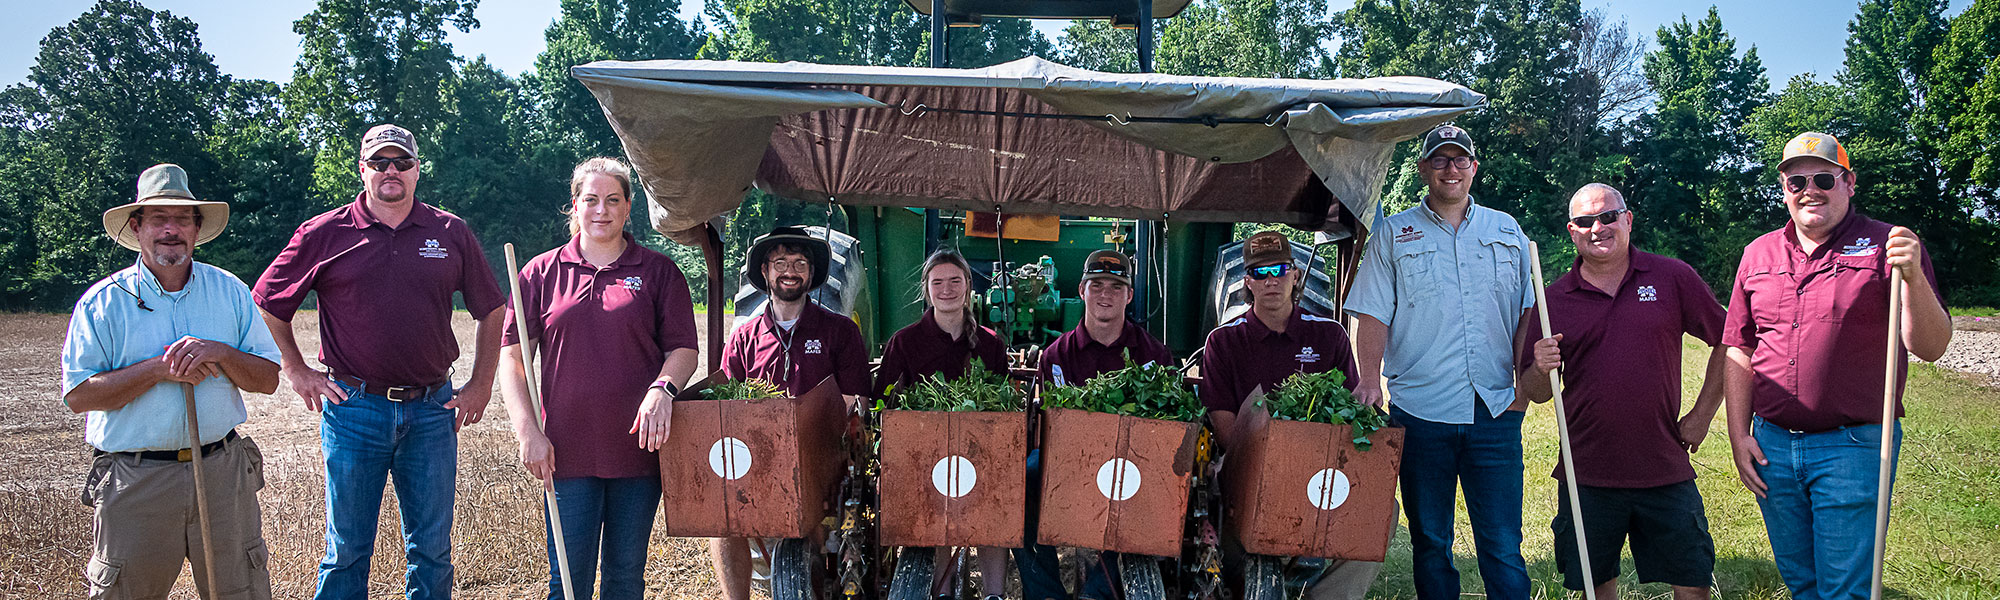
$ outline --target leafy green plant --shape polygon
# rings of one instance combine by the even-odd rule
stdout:
[[[776,398],[785,396],[784,390],[774,383],[760,379],[752,378],[738,381],[725,381],[702,390],[701,397],[708,400],[757,399]]]
[[[921,378],[907,388],[896,392],[900,408],[906,410],[974,412],[995,412],[1020,411],[1024,405],[1022,393],[1004,375],[987,370],[980,359],[973,358],[962,376],[947,380],[935,374]]]
[[[1126,368],[1098,375],[1080,386],[1046,387],[1041,391],[1042,405],[1051,408],[1066,408],[1173,421],[1194,422],[1202,418],[1204,411],[1192,392],[1187,388],[1179,371],[1172,366],[1155,363],[1135,365],[1128,352],[1125,357]]]
[[[1387,417],[1374,408],[1357,403],[1345,386],[1345,375],[1337,370],[1311,374],[1300,373],[1289,376],[1278,385],[1277,389],[1265,395],[1260,402],[1275,419],[1346,425],[1351,425],[1354,436],[1352,442],[1360,451],[1372,448],[1371,434],[1387,425]]]

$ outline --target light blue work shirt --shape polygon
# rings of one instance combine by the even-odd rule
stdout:
[[[96,374],[118,370],[161,355],[165,348],[186,335],[223,343],[277,364],[282,357],[247,288],[234,274],[210,265],[195,261],[188,284],[177,292],[164,292],[153,272],[138,263],[95,283],[74,305],[62,357],[64,395]],[[180,383],[163,380],[120,409],[86,412],[86,441],[98,449],[110,452],[183,449],[189,447],[185,400]],[[211,377],[194,386],[203,444],[221,440],[229,430],[247,421],[247,413],[238,388],[226,377]],[[138,300],[143,300],[147,310],[139,307]]]
[[[1491,416],[1498,416],[1514,402],[1513,339],[1524,311],[1535,305],[1527,254],[1528,240],[1513,216],[1472,203],[1456,231],[1424,203],[1382,220],[1370,235],[1352,290],[1343,308],[1350,315],[1374,317],[1389,326],[1383,368],[1391,403],[1413,416],[1437,423],[1466,424],[1474,423],[1473,398],[1483,400]]]

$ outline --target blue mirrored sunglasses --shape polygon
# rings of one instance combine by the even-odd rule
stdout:
[[[1262,280],[1274,277],[1283,277],[1289,274],[1292,265],[1288,263],[1279,263],[1249,268],[1248,273],[1252,280]]]

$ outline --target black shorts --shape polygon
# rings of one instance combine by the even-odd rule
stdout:
[[[1629,535],[1637,575],[1641,582],[1661,582],[1676,586],[1706,588],[1712,581],[1715,551],[1698,488],[1693,480],[1658,487],[1633,489],[1579,486],[1594,586],[1618,578],[1622,546]],[[1564,576],[1564,586],[1571,590],[1583,590],[1566,485],[1558,483],[1558,512],[1552,523],[1556,561]]]

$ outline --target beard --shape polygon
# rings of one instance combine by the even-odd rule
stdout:
[[[782,285],[778,285],[777,281],[772,282],[770,293],[771,296],[781,301],[788,302],[796,302],[803,298],[806,294],[807,290],[802,280],[796,280],[800,283],[787,287]]]
[[[151,261],[161,266],[177,267],[191,262],[191,254],[184,241],[175,239],[155,240]],[[158,242],[183,242],[178,245],[160,246]]]

